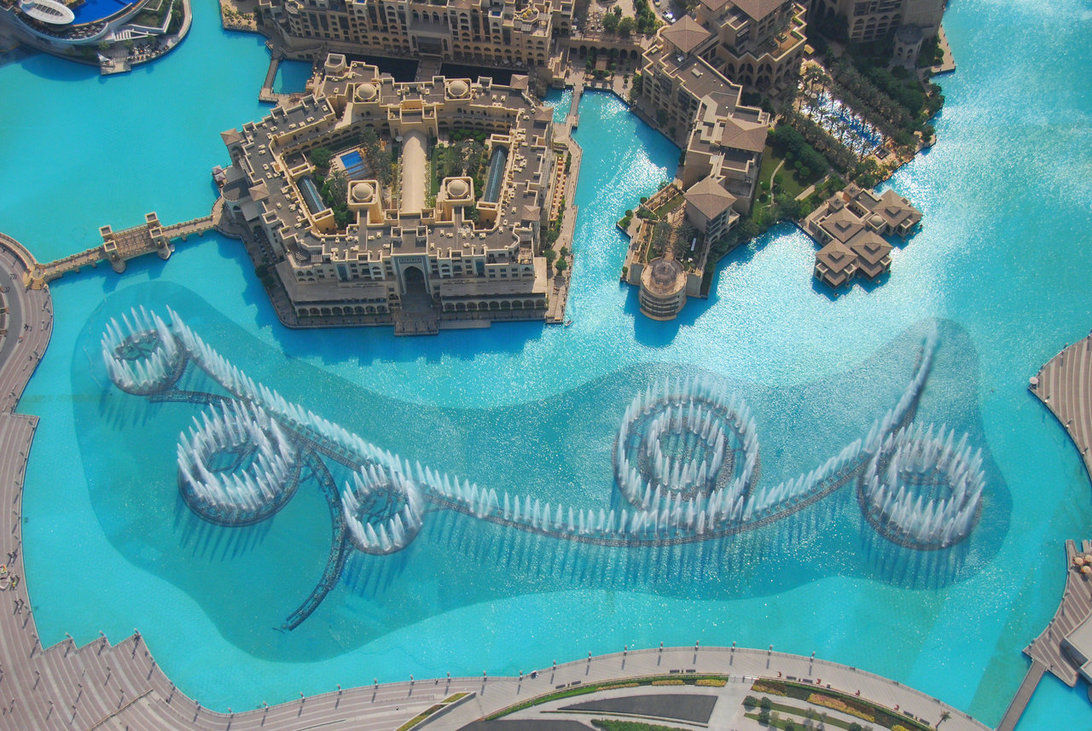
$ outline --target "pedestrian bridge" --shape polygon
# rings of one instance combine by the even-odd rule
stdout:
[[[128,260],[154,252],[165,260],[174,252],[170,242],[180,239],[184,240],[191,235],[200,235],[215,227],[216,210],[213,214],[166,226],[162,226],[155,212],[146,214],[144,224],[118,231],[106,224],[99,229],[103,242],[95,247],[51,262],[40,264],[27,275],[27,287],[38,289],[67,273],[77,271],[88,266],[94,267],[104,261],[109,262],[114,270],[119,273],[124,271]]]

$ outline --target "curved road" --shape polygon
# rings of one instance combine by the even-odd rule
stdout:
[[[581,660],[539,671],[537,678],[472,678],[424,680],[340,690],[241,713],[215,713],[179,692],[159,668],[137,632],[113,646],[105,636],[78,648],[71,638],[43,650],[37,635],[23,578],[21,539],[21,496],[26,463],[38,418],[13,412],[50,339],[53,316],[49,289],[27,290],[22,281],[38,263],[17,241],[0,233],[0,293],[7,311],[7,333],[0,342],[0,503],[11,508],[0,509],[0,562],[6,562],[14,585],[0,592],[0,728],[37,729],[101,728],[170,729],[293,729],[343,725],[357,729],[391,729],[399,726],[454,692],[465,692],[473,695],[430,726],[450,728],[527,698],[547,693],[563,682],[600,680],[651,674],[675,668],[736,675],[818,677],[840,690],[856,692],[884,705],[900,707],[934,723],[945,712],[952,714],[945,729],[986,729],[962,712],[903,685],[847,666],[776,652],[727,648],[673,648],[622,653]]]

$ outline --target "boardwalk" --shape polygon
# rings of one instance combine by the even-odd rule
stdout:
[[[1023,651],[1031,660],[1031,664],[997,729],[1001,731],[1013,731],[1042,677],[1047,671],[1072,688],[1080,677],[1077,664],[1062,650],[1062,643],[1071,632],[1092,615],[1092,579],[1080,571],[1074,560],[1078,553],[1076,545],[1071,539],[1065,542],[1066,582],[1064,593],[1057,612],[1044,630]],[[1092,552],[1092,541],[1083,541],[1082,553]]]
[[[1065,429],[1078,449],[1088,474],[1092,477],[1092,379],[1092,334],[1063,350],[1044,365],[1036,376],[1031,379],[1029,388],[1055,416]]]
[[[172,685],[137,632],[113,645],[105,635],[79,648],[70,638],[44,649],[37,634],[24,579],[21,539],[21,501],[25,468],[38,418],[13,411],[46,347],[53,327],[49,288],[27,289],[21,283],[38,265],[28,251],[12,239],[0,233],[0,293],[7,308],[6,333],[0,341],[0,501],[11,507],[0,512],[0,527],[8,572],[0,581],[0,621],[0,728],[25,729],[292,729],[338,726],[366,729],[394,729],[457,692],[470,694],[429,725],[449,729],[521,700],[548,692],[560,684],[690,669],[752,678],[777,674],[811,679],[851,693],[859,689],[864,697],[934,723],[945,713],[951,713],[945,729],[985,729],[970,717],[908,687],[853,668],[815,659],[768,651],[727,648],[674,648],[613,654],[538,671],[537,678],[446,678],[344,689],[239,713],[217,713],[204,708]]]
[[[1013,731],[1020,718],[1036,689],[1040,680],[1045,672],[1045,668],[1037,661],[1033,660],[1023,680],[998,726],[996,731]]]

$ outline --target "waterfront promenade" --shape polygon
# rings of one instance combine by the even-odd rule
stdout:
[[[442,718],[424,726],[430,728],[458,728],[520,703],[567,687],[685,673],[722,675],[746,686],[760,678],[797,680],[815,686],[816,690],[829,689],[860,697],[891,710],[897,715],[911,716],[934,727],[944,716],[944,729],[984,729],[988,728],[966,714],[910,687],[856,668],[819,659],[767,650],[724,647],[695,647],[658,648],[619,652],[572,662],[537,671],[537,678],[525,673],[522,678],[477,679],[474,697],[449,711]],[[680,686],[648,686],[631,692],[671,690]]]
[[[1092,553],[1092,541],[1084,540],[1079,550],[1074,540],[1067,540],[1064,545],[1064,555],[1066,574],[1065,588],[1056,613],[1043,631],[1023,651],[1032,660],[1026,674],[998,727],[998,731],[1013,731],[1043,675],[1049,672],[1070,687],[1074,687],[1080,678],[1079,663],[1075,662],[1063,649],[1063,645],[1092,614],[1092,576],[1082,571],[1082,565],[1075,560],[1079,555],[1086,556]]]
[[[1076,446],[1088,474],[1092,478],[1092,399],[1092,334],[1064,349],[1042,367],[1036,376],[1030,379],[1029,388],[1057,418]]]

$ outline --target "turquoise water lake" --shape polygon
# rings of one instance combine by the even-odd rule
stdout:
[[[676,323],[653,323],[637,314],[635,295],[617,282],[626,244],[612,222],[673,174],[679,151],[608,95],[585,95],[577,139],[584,149],[569,328],[516,324],[423,338],[397,338],[383,329],[294,332],[279,327],[239,245],[216,235],[181,243],[171,261],[134,262],[122,278],[107,270],[81,273],[51,287],[57,319],[51,346],[19,409],[42,417],[26,478],[24,547],[31,596],[42,643],[124,636],[137,626],[168,676],[207,707],[239,709],[334,687],[443,674],[513,673],[627,645],[736,643],[819,655],[899,679],[996,724],[1027,667],[1020,650],[1051,617],[1062,587],[1061,540],[1085,536],[1092,512],[1088,477],[1063,431],[1025,388],[1041,364],[1092,327],[1092,247],[1092,87],[1091,7],[1080,1],[1009,4],[956,0],[945,23],[960,69],[941,80],[948,103],[937,123],[940,142],[890,181],[924,211],[924,229],[896,253],[888,281],[833,297],[812,281],[813,243],[793,227],[781,226],[724,261],[708,301],[692,301]],[[935,328],[941,342],[917,420],[951,424],[984,450],[990,484],[982,520],[953,568],[913,567],[870,541],[855,506],[840,497],[824,508],[818,525],[789,520],[749,535],[672,551],[604,550],[524,537],[470,519],[432,513],[411,548],[391,557],[352,559],[341,582],[312,617],[290,634],[274,629],[314,586],[330,546],[329,517],[317,491],[304,488],[273,521],[248,529],[214,529],[192,518],[178,502],[174,455],[178,432],[198,409],[125,396],[106,381],[97,348],[103,321],[135,305],[176,309],[202,337],[257,380],[378,445],[490,487],[585,507],[609,506],[612,494],[610,444],[628,399],[654,379],[685,369],[717,374],[745,396],[755,413],[766,481],[813,469],[889,407],[909,378],[921,338]],[[166,223],[206,214],[216,196],[208,170],[227,161],[219,133],[265,113],[256,99],[269,59],[259,38],[220,31],[214,2],[198,0],[192,34],[169,58],[117,78],[39,55],[0,67],[1,228],[46,260],[91,246],[101,224],[134,225],[151,209]],[[1089,726],[1084,693],[1049,680],[1041,685],[1020,729]]]

